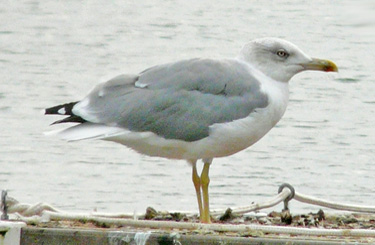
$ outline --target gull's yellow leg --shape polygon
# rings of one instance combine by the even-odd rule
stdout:
[[[198,204],[200,216],[201,218],[203,214],[203,212],[202,198],[201,193],[201,180],[197,172],[196,163],[196,161],[190,161],[190,162],[192,166],[192,178],[196,192],[197,200],[198,200]]]
[[[203,215],[201,215],[200,219],[202,223],[211,223],[210,216],[209,202],[209,198],[208,187],[210,182],[209,175],[209,168],[212,161],[212,159],[204,159],[204,166],[201,175],[201,185],[203,197]]]

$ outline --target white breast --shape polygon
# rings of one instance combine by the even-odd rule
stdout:
[[[288,83],[284,83],[271,80],[267,80],[262,84],[261,91],[269,95],[269,104],[266,108],[257,109],[248,116],[248,117],[231,122],[212,125],[210,128],[210,134],[207,138],[200,140],[186,156],[195,154],[201,158],[208,158],[228,156],[247,148],[256,142],[272,129],[281,118],[285,112],[288,103],[289,95]]]

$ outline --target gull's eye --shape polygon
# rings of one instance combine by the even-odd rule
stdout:
[[[279,57],[286,58],[290,55],[284,50],[278,50],[276,53]]]

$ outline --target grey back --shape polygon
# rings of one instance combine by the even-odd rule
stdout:
[[[133,131],[142,132],[150,131],[167,139],[177,139],[191,142],[209,136],[209,128],[212,124],[229,122],[246,117],[257,108],[265,108],[268,103],[267,95],[260,91],[260,83],[251,73],[245,63],[234,60],[190,59],[149,68],[138,75],[121,75],[105,83],[98,85],[87,97],[90,103],[85,106],[80,106],[74,113],[81,116],[85,119],[92,122],[122,127]]]

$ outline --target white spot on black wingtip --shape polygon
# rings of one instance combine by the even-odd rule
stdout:
[[[104,90],[103,89],[99,91],[98,94],[99,97],[103,97],[104,95]]]
[[[136,86],[134,87],[141,88],[145,88],[149,85],[147,84],[142,83],[137,80],[134,84]]]
[[[58,110],[58,114],[65,115],[66,113],[66,112],[65,108],[61,108]]]

